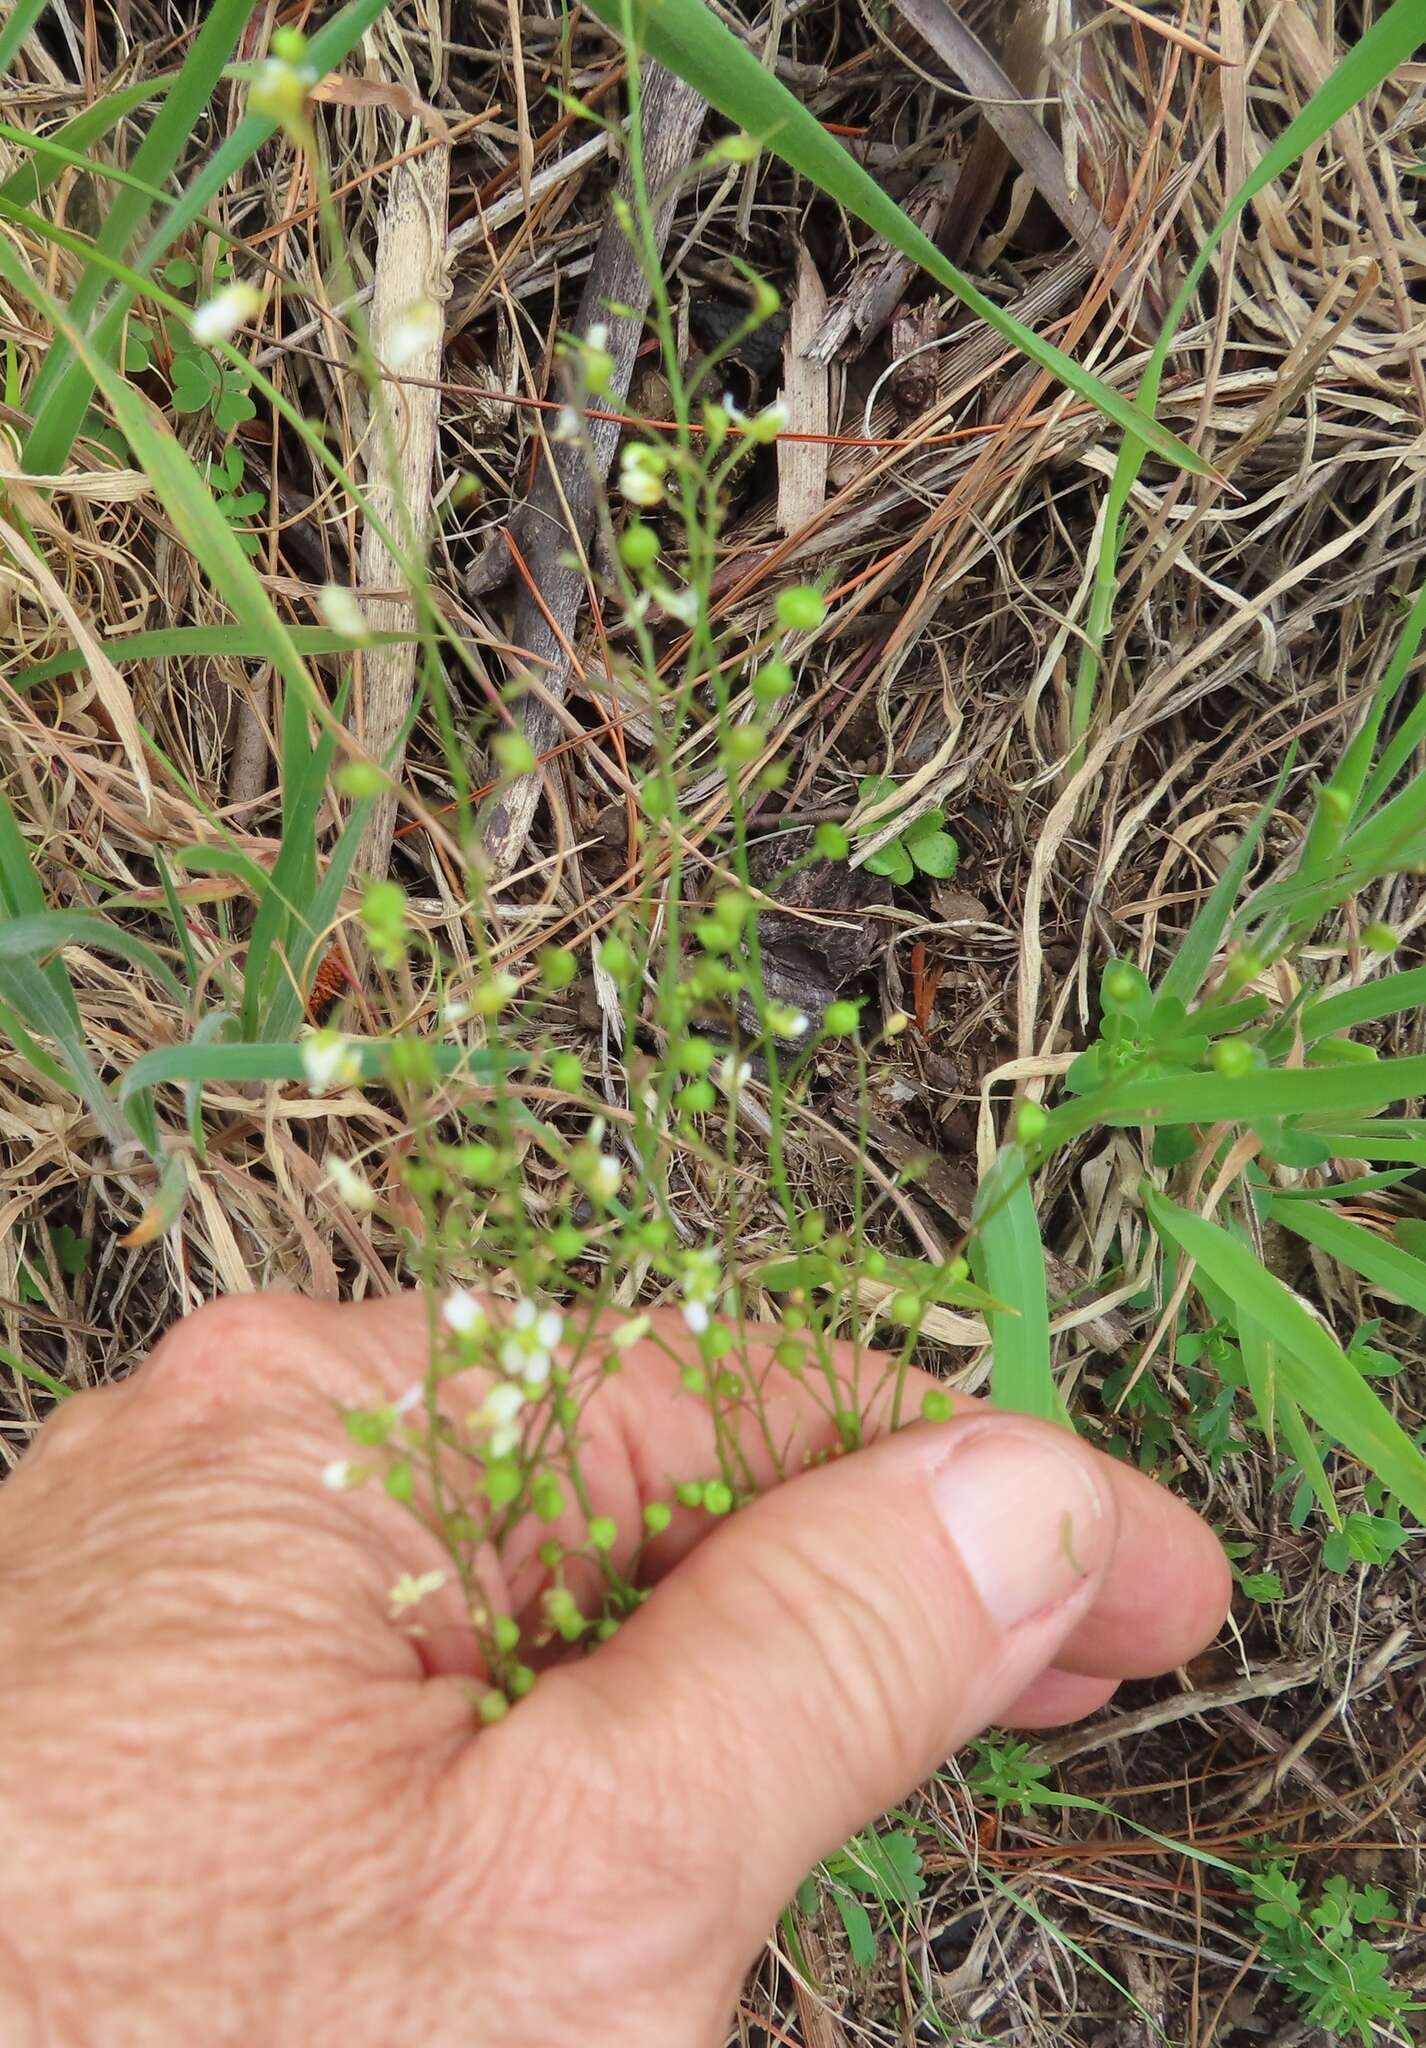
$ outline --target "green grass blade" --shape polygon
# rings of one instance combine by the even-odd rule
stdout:
[[[1393,655],[1375,696],[1367,722],[1358,740],[1366,743],[1363,752],[1371,747],[1385,712],[1394,699],[1418,654],[1426,628],[1426,583],[1422,584],[1403,624]],[[1355,810],[1359,819],[1380,798],[1426,737],[1426,696],[1422,697],[1395,733],[1361,789]]]
[[[1325,1515],[1334,1527],[1341,1527],[1342,1516],[1317,1443],[1307,1425],[1297,1404],[1290,1396],[1282,1394],[1279,1403],[1279,1416],[1284,1440],[1300,1467]]]
[[[47,0],[17,0],[12,11],[0,30],[0,78],[4,78],[17,53],[44,11]]]
[[[1363,1277],[1373,1286],[1382,1288],[1413,1309],[1426,1315],[1426,1262],[1328,1207],[1308,1202],[1279,1203],[1275,1198],[1269,1206],[1273,1219]]]
[[[313,892],[303,920],[308,933],[309,949],[333,925],[339,912],[341,899],[360,843],[364,825],[377,799],[364,797],[353,803],[322,877]],[[303,998],[317,963],[311,957],[293,963],[294,973],[281,979],[263,1016],[264,1035],[278,1040],[293,1034],[301,1019]]]
[[[78,168],[97,180],[130,190],[148,206],[164,203],[167,195],[162,189],[117,166],[95,162],[84,148],[55,138],[40,137],[0,119],[0,139],[32,152],[37,161],[16,173],[0,187],[0,202],[25,209],[34,205],[41,192],[67,168]],[[136,94],[132,91],[127,96],[134,105],[156,96],[150,87]]]
[[[120,1085],[119,1100],[124,1105],[137,1093],[169,1083],[218,1082],[296,1082],[306,1080],[302,1044],[264,1042],[214,1045],[195,1042],[157,1049],[141,1056],[126,1072]],[[497,1073],[497,1055],[487,1049],[469,1050],[445,1044],[429,1048],[438,1073],[446,1076],[459,1072],[479,1082],[489,1082]],[[349,1042],[360,1061],[363,1081],[379,1079],[389,1047],[389,1040],[354,1039]],[[508,1052],[498,1056],[510,1070],[524,1061]]]
[[[1351,1199],[1358,1195],[1397,1185],[1411,1177],[1409,1168],[1396,1168],[1316,1187],[1277,1188],[1273,1194],[1272,1201],[1299,1204],[1332,1203]]]
[[[1426,1123],[1413,1119],[1344,1119],[1328,1119],[1320,1124],[1314,1119],[1304,1120],[1304,1128],[1334,1147],[1335,1156],[1368,1160],[1403,1161],[1416,1166],[1426,1166]]]
[[[111,1143],[122,1143],[129,1135],[89,1057],[82,1027],[71,1014],[72,992],[68,1003],[57,994],[45,973],[29,960],[0,960],[0,1003],[16,1012],[30,1032],[52,1040],[62,1054],[66,1083],[89,1109]]]
[[[1238,1336],[1245,1374],[1259,1424],[1269,1445],[1276,1444],[1280,1396],[1278,1348],[1264,1329],[1251,1317],[1237,1310],[1236,1305],[1229,1303]]]
[[[1421,0],[1398,0],[1366,30],[1318,90],[1276,138],[1222,212],[1191,266],[1158,335],[1136,402],[1150,412],[1156,406],[1162,375],[1173,339],[1215,253],[1232,224],[1265,187],[1277,179],[1345,115],[1414,54],[1422,34]],[[1101,658],[1117,588],[1117,567],[1130,497],[1146,452],[1143,441],[1129,436],[1121,447],[1110,487],[1092,597],[1077,674],[1071,720],[1072,738],[1080,741],[1088,729]]]
[[[1209,465],[1166,428],[986,297],[944,257],[940,250],[852,156],[701,0],[590,0],[590,10],[619,36],[630,26],[635,45],[695,87],[714,107],[926,271],[1002,337],[1135,438],[1136,444],[1195,474],[1209,474]]]
[[[1193,1258],[1242,1313],[1270,1332],[1281,1353],[1281,1378],[1286,1393],[1317,1423],[1365,1465],[1420,1519],[1426,1519],[1426,1460],[1329,1332],[1297,1296],[1259,1262],[1253,1251],[1223,1228],[1176,1205],[1147,1187],[1143,1199],[1160,1238]]]
[[[8,920],[45,914],[48,907],[41,882],[34,868],[29,849],[8,800],[0,795],[0,910]],[[79,1029],[79,1011],[70,981],[62,962],[56,961],[43,971],[57,998],[64,1007],[74,1028]]]
[[[185,1092],[186,1121],[195,1154],[200,1160],[206,1159],[206,1145],[202,1114],[202,1081],[195,1078],[188,1083]],[[215,1011],[202,1018],[194,1030],[191,1043],[195,1046],[207,1046],[221,1042],[227,1031],[235,1026],[236,1020],[228,1011]]]
[[[190,225],[202,217],[210,201],[276,133],[276,123],[250,114],[183,186],[182,190],[148,234],[135,259],[136,270],[151,273]],[[44,443],[26,443],[25,459],[28,469],[52,474],[62,468],[93,394],[95,379],[71,340],[62,366],[46,378],[45,399],[49,416]],[[353,0],[309,38],[306,60],[319,77],[339,64],[386,9],[389,0]],[[122,329],[132,302],[132,289],[121,288],[104,293],[104,308],[92,331],[93,352],[103,361],[115,362]]]
[[[24,1061],[35,1071],[60,1090],[75,1091],[74,1079],[62,1064],[56,1060],[37,1043],[16,1010],[4,1000],[0,1000],[0,1032],[7,1036]]]
[[[1308,1043],[1426,1004],[1426,968],[1417,968],[1388,975],[1329,997],[1311,998],[1302,1013],[1302,1030]]]
[[[62,1401],[71,1397],[75,1390],[57,1379],[41,1368],[31,1364],[7,1349],[0,1347],[0,1363],[21,1377],[40,1387],[57,1401]]]
[[[155,845],[154,858],[159,874],[167,911],[175,932],[175,940],[182,957],[188,988],[196,988],[200,977],[200,967],[191,939],[185,914],[174,883],[170,865],[160,846]]]
[[[1000,1406],[1068,1425],[1068,1415],[1053,1377],[1044,1253],[1022,1148],[1014,1143],[1002,1146],[978,1189],[969,1252],[977,1283],[1002,1306],[985,1312],[992,1344],[991,1398]]]
[[[158,108],[129,169],[140,187],[163,187],[180,162],[242,34],[251,10],[249,0],[210,0],[180,71]],[[72,373],[77,367],[73,350],[57,335],[36,378],[30,401],[32,425],[24,447],[24,466],[34,474],[54,473],[62,468],[89,401],[89,379]],[[124,256],[152,209],[146,192],[129,183],[112,194],[96,241],[96,250],[116,259]],[[105,269],[92,262],[77,283],[68,308],[73,325],[86,330],[109,285]],[[112,361],[115,336],[93,337],[97,354]]]
[[[112,953],[151,973],[182,1006],[187,1001],[185,989],[152,945],[101,917],[85,912],[46,911],[0,921],[0,961],[37,960],[68,945]]]
[[[1157,990],[1161,997],[1176,998],[1188,1006],[1198,994],[1208,975],[1255,850],[1276,809],[1292,765],[1290,753],[1272,791],[1237,844],[1217,883],[1199,910]]]
[[[68,162],[78,160],[98,175],[114,175],[112,166],[94,164],[91,147],[133,111],[166,93],[175,74],[160,74],[115,91],[71,119],[49,137],[39,138],[25,131],[4,129],[9,138],[35,153],[36,161],[22,166],[0,185],[0,201],[31,207],[59,177]]]
[[[115,665],[153,659],[187,660],[216,656],[238,659],[265,659],[265,651],[254,637],[233,625],[162,628],[117,636],[97,643]],[[415,631],[373,631],[357,639],[321,626],[292,625],[286,628],[297,652],[306,658],[348,653],[362,649],[407,643],[420,637]],[[87,658],[77,650],[66,650],[49,657],[9,679],[9,686],[22,694],[52,679],[84,671]]]
[[[1058,1145],[1099,1123],[1119,1126],[1202,1123],[1224,1120],[1242,1122],[1294,1114],[1318,1117],[1382,1110],[1392,1103],[1426,1094],[1426,1056],[1419,1055],[1360,1064],[1258,1072],[1239,1078],[1210,1073],[1169,1073],[1117,1083],[1059,1107],[1050,1116],[1045,1142]]]

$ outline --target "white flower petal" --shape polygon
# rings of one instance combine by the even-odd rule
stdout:
[[[209,299],[194,309],[189,321],[190,329],[195,340],[206,345],[229,338],[238,328],[253,318],[262,305],[261,294],[249,284],[233,283],[219,290]]]
[[[468,1291],[457,1287],[444,1298],[440,1313],[442,1322],[457,1336],[473,1336],[481,1334],[488,1326],[488,1319],[482,1306]]]
[[[399,369],[406,366],[439,341],[442,329],[441,312],[430,299],[421,299],[408,306],[395,321],[386,337],[383,351],[388,368]]]

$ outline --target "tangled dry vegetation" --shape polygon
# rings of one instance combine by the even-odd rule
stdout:
[[[1353,728],[1424,558],[1426,258],[1414,172],[1426,146],[1421,67],[1406,67],[1231,231],[1169,360],[1160,416],[1214,460],[1223,483],[1147,466],[1134,494],[1113,638],[1082,760],[1070,748],[1071,691],[1113,436],[772,159],[691,169],[701,111],[686,86],[648,80],[647,135],[680,342],[693,360],[747,309],[747,263],[778,285],[786,310],[728,370],[738,399],[786,397],[793,430],[745,472],[722,545],[716,622],[731,660],[766,627],[773,593],[795,573],[829,590],[779,737],[795,767],[756,821],[847,819],[863,774],[891,771],[944,811],[962,851],[957,875],[808,905],[812,950],[828,986],[861,986],[914,1020],[876,1069],[870,1133],[888,1243],[938,1252],[964,1231],[995,1083],[1060,1072],[1085,1037],[1102,962],[1172,943],[1295,744],[1295,764],[1261,859],[1271,865],[1298,833],[1312,779]],[[444,342],[394,384],[404,482],[428,538],[435,593],[491,696],[532,668],[543,783],[487,816],[493,941],[508,964],[599,931],[636,888],[628,788],[648,745],[647,709],[617,673],[622,627],[565,561],[571,518],[598,566],[599,535],[577,467],[553,490],[542,437],[562,396],[553,340],[642,291],[611,215],[615,144],[559,102],[562,89],[615,116],[623,59],[590,18],[481,0],[400,0],[319,99],[316,128],[374,330],[427,287],[444,307]],[[877,9],[778,0],[739,30],[991,294],[1132,395],[1160,312],[1230,192],[1360,29],[1362,5],[1236,0],[1190,9],[905,0]],[[1258,1454],[1208,1460],[1181,1377],[1167,1371],[1164,1472],[1285,1586],[1282,1600],[1247,1610],[1241,1639],[1055,1746],[1060,1781],[1174,1837],[1235,1851],[1257,1836],[1315,1845],[1313,1869],[1382,1880],[1399,1904],[1397,1978],[1422,1985],[1420,1555],[1372,1573],[1325,1571]],[[41,542],[0,565],[7,789],[56,905],[161,907],[159,857],[211,841],[214,816],[266,867],[280,831],[268,675],[233,657],[116,661],[15,687],[46,656],[174,623],[221,625],[224,615],[139,474],[116,471],[84,437],[47,497],[16,474],[13,397],[49,340],[17,306],[1,304],[0,486]],[[995,1817],[949,1774],[911,1812],[928,1886],[872,1972],[853,1969],[828,1924],[798,1919],[805,1977],[774,1958],[744,1998],[745,2042],[1063,2041],[1101,2048],[1160,2037],[1208,2048],[1309,2040],[1261,1969],[1232,1891],[1094,1814]],[[399,1285],[400,1244],[323,1181],[333,1132],[381,1178],[404,1153],[400,1121],[369,1096],[213,1088],[181,1226],[153,1240],[137,1229],[152,1188],[67,1093],[9,1050],[0,1059],[0,1304],[8,1349],[75,1387],[123,1373],[171,1318],[211,1292],[271,1283],[327,1295]],[[214,207],[243,264],[281,275],[253,347],[355,475],[381,472],[303,161],[274,143]],[[267,411],[238,428],[258,567],[288,617],[310,624],[321,584],[355,587],[376,624],[403,616],[390,559],[282,421]],[[1129,1132],[1058,1155],[1040,1202],[1062,1306],[1088,1284],[1111,1297],[1094,1319],[1066,1317],[1057,1362],[1081,1412],[1110,1429],[1102,1383],[1154,1320],[1110,1266],[1140,1162]],[[8,118],[38,132],[180,54],[197,10],[55,5],[12,78]],[[418,722],[406,747],[407,808],[373,826],[363,866],[386,859],[454,960],[470,958],[463,894],[440,823],[454,793],[439,736]],[[86,1036],[102,1072],[185,1035],[189,1020],[122,960],[72,953]],[[242,878],[173,875],[197,958],[214,986],[246,943]],[[826,1052],[793,1168],[835,1213],[846,1177],[839,1054]],[[1408,1369],[1404,1415],[1426,1407],[1419,1335],[1394,1305],[1301,1262],[1291,1276],[1346,1328],[1378,1315]],[[363,658],[356,730],[375,747],[405,716],[415,659],[396,647]],[[612,415],[666,416],[657,352],[618,320]],[[561,1034],[625,1086],[591,983],[571,990]],[[16,1374],[0,1390],[5,1455],[17,1456],[48,1397]],[[82,232],[105,197],[91,177],[66,172],[45,204]],[[1415,944],[1426,909],[1412,880],[1372,907]],[[722,778],[711,773],[692,855],[716,862]],[[743,1134],[748,1241],[761,1231],[759,1146]],[[977,50],[999,60],[1012,97],[967,87]],[[1426,1214],[1410,1179],[1359,1208]],[[65,257],[3,226],[61,289]],[[945,1370],[978,1385],[981,1353],[946,1344]],[[1044,113],[1051,148],[1031,149],[1015,96]],[[233,113],[226,86],[194,151],[210,152]],[[198,451],[226,439],[203,412],[178,424]],[[705,1198],[690,1162],[682,1193],[698,1230]],[[127,122],[101,147],[127,160]],[[594,424],[607,460],[619,418]],[[1426,1048],[1415,1019],[1393,1049]],[[333,959],[362,965],[343,929]]]

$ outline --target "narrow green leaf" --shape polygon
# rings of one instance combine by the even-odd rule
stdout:
[[[1317,1187],[1278,1188],[1273,1193],[1272,1201],[1314,1205],[1349,1200],[1358,1195],[1397,1185],[1411,1177],[1410,1168],[1402,1167],[1363,1175]]]
[[[24,164],[0,185],[0,201],[19,206],[32,206],[58,178],[69,161],[78,159],[98,174],[111,175],[114,167],[94,163],[91,147],[137,108],[165,94],[176,73],[159,73],[108,94],[63,125],[50,137],[40,138],[18,129],[5,131],[35,153],[37,161]]]
[[[1292,766],[1293,755],[1290,751],[1272,791],[1239,841],[1216,884],[1194,918],[1158,988],[1158,996],[1175,998],[1188,1007],[1199,993],[1208,974],[1259,841],[1276,810]]]
[[[189,660],[209,656],[261,660],[267,657],[254,636],[236,625],[174,627],[117,636],[98,643],[105,655],[117,665],[152,659]],[[367,648],[404,644],[420,637],[414,630],[405,632],[374,631],[358,639],[318,626],[294,625],[287,628],[294,646],[301,655],[311,657],[350,653]],[[84,671],[87,658],[73,648],[54,655],[9,679],[10,687],[22,693],[56,677]]]
[[[151,230],[134,260],[137,271],[151,273],[188,227],[201,218],[210,201],[276,133],[275,122],[249,114],[183,185],[181,190]],[[24,451],[29,469],[55,474],[62,468],[91,399],[96,379],[69,337],[64,346],[66,359],[47,381],[45,440],[35,443],[35,427]],[[387,8],[388,0],[353,0],[310,36],[306,59],[319,77],[339,64]],[[133,298],[131,289],[105,291],[103,308],[91,331],[94,352],[101,361],[116,362],[119,338]],[[131,168],[148,178],[151,171],[136,158]],[[196,126],[201,107],[190,115],[190,132]],[[178,88],[175,82],[164,108],[171,106]]]
[[[0,795],[0,911],[13,918],[43,914],[48,909],[44,891],[34,866],[29,847],[7,799]],[[46,978],[77,1031],[79,1025],[79,1011],[70,980],[62,962],[56,961],[44,970]]]
[[[1172,1123],[1251,1122],[1257,1119],[1298,1114],[1318,1118],[1382,1109],[1391,1103],[1426,1095],[1426,1056],[1418,1055],[1359,1064],[1325,1066],[1299,1070],[1267,1070],[1237,1078],[1211,1073],[1167,1073],[1117,1083],[1058,1108],[1050,1116],[1045,1142],[1058,1145],[1096,1124],[1127,1126]]]
[[[1426,583],[1422,584],[1404,621],[1390,662],[1376,693],[1361,739],[1369,745],[1378,730],[1385,711],[1397,694],[1416,657],[1426,631]],[[1355,813],[1358,818],[1369,812],[1426,737],[1426,694],[1402,721],[1361,790]]]
[[[997,333],[1135,438],[1136,444],[1195,474],[1210,474],[1210,466],[1159,422],[1004,311],[960,273],[852,155],[701,0],[587,0],[592,12],[619,36],[629,22],[635,45],[691,84],[721,113],[933,276]]]
[[[1233,1303],[1234,1316],[1245,1373],[1259,1424],[1269,1444],[1276,1443],[1279,1392],[1277,1348],[1270,1337],[1253,1318],[1237,1310]]]
[[[141,187],[165,185],[190,143],[251,13],[249,0],[209,0],[179,73],[162,101],[130,167],[132,182],[110,194],[95,247],[113,258],[123,258],[153,204]],[[57,333],[41,365],[30,398],[32,425],[24,447],[24,464],[32,473],[53,474],[63,467],[88,403],[89,378],[71,374],[76,366],[70,345]],[[70,320],[79,329],[87,329],[108,288],[106,271],[91,262],[76,285],[69,302]],[[95,334],[91,343],[103,360],[114,360],[113,336]]]
[[[0,79],[4,78],[21,47],[44,11],[48,0],[16,0],[7,22],[0,26]]]
[[[0,205],[27,208],[33,205],[41,192],[68,168],[75,168],[102,182],[132,191],[148,205],[164,203],[166,196],[162,189],[117,166],[95,160],[91,152],[57,137],[42,137],[0,119],[0,140],[33,153],[38,162],[12,175],[0,189]],[[163,96],[147,85],[139,89],[131,88],[126,96],[134,105]],[[105,104],[88,112],[99,113]]]
[[[1301,1202],[1284,1203],[1274,1199],[1269,1204],[1273,1219],[1411,1308],[1426,1314],[1426,1262],[1327,1206]]]
[[[44,911],[0,921],[0,960],[36,960],[69,945],[112,953],[150,972],[180,1004],[186,1003],[186,991],[156,950],[147,942],[93,913]]]
[[[1280,1398],[1279,1415],[1284,1440],[1309,1484],[1316,1499],[1333,1528],[1341,1528],[1343,1519],[1317,1444],[1295,1401],[1285,1393]]]
[[[1191,1256],[1231,1299],[1236,1309],[1270,1333],[1281,1354],[1282,1388],[1316,1423],[1350,1451],[1421,1519],[1426,1519],[1426,1460],[1321,1322],[1288,1287],[1260,1263],[1250,1248],[1223,1228],[1176,1205],[1148,1187],[1143,1198],[1159,1237]]]
[[[1315,1137],[1332,1146],[1334,1157],[1368,1160],[1401,1161],[1417,1166],[1426,1165],[1426,1121],[1418,1119],[1329,1119],[1322,1124],[1310,1119],[1303,1124]]]
[[[1351,1029],[1361,1024],[1401,1013],[1426,1003],[1426,967],[1389,974],[1332,996],[1310,998],[1302,1010],[1302,1031],[1309,1042]]]
[[[0,1347],[0,1363],[21,1377],[40,1387],[57,1401],[67,1400],[76,1391],[42,1369],[30,1363],[7,1349]]]
[[[991,1399],[1002,1406],[1069,1426],[1069,1418],[1053,1376],[1044,1254],[1022,1147],[1014,1143],[1003,1145],[978,1188],[969,1251],[977,1283],[1003,1307],[985,1312],[992,1343]]]
[[[138,1058],[123,1076],[118,1095],[124,1104],[138,1091],[174,1082],[294,1082],[306,1080],[302,1046],[298,1043],[245,1043],[216,1045],[197,1042],[156,1049]],[[526,1063],[523,1055],[433,1045],[430,1049],[437,1071],[446,1076],[460,1071],[480,1083],[493,1079],[502,1064],[507,1073]],[[379,1078],[390,1041],[373,1039],[352,1039],[351,1045],[360,1062],[364,1081]]]

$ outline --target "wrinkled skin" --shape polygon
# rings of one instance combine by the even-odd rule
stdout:
[[[1037,1725],[1093,1710],[1121,1678],[1176,1666],[1216,1630],[1227,1603],[1227,1572],[1213,1537],[1171,1497],[1057,1432],[965,1402],[951,1424],[920,1425],[808,1470],[834,1437],[819,1404],[755,1348],[780,1457],[750,1428],[745,1446],[764,1498],[725,1523],[681,1513],[647,1558],[654,1595],[610,1644],[544,1672],[530,1697],[498,1725],[474,1731],[479,1667],[449,1588],[422,1604],[423,1636],[389,1613],[392,1584],[445,1562],[434,1538],[376,1488],[334,1494],[319,1475],[344,1444],[334,1405],[396,1396],[423,1373],[427,1326],[414,1299],[335,1309],[277,1296],[216,1303],[177,1327],[126,1385],[68,1401],[0,1494],[0,2039],[6,2048],[453,2047],[457,2044],[661,2048],[721,2042],[743,1971],[804,1871],[993,1718]],[[705,1410],[677,1390],[678,1324],[661,1325],[587,1409],[586,1462],[595,1509],[636,1530],[642,1503],[714,1468]],[[1049,1483],[1078,1488],[1073,1557],[1014,1553]],[[538,1597],[537,1531],[506,1557],[508,1603],[526,1614]],[[959,1539],[935,1507],[950,1469],[980,1506]]]

